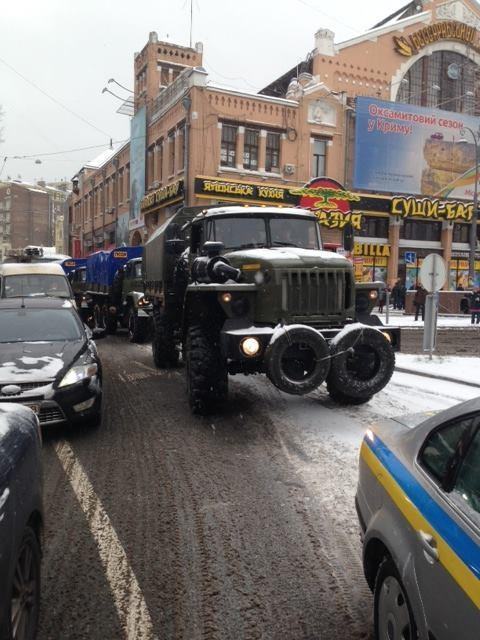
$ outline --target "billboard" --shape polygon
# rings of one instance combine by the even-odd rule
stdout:
[[[140,204],[145,192],[145,164],[146,142],[146,108],[142,107],[136,113],[131,122],[130,157],[130,220],[140,217]]]
[[[453,198],[471,200],[473,196],[475,167],[475,147],[471,133],[467,131],[463,139],[461,131],[466,126],[477,132],[480,124],[480,118],[474,116],[402,103],[393,103],[372,98],[358,97],[356,101],[356,123],[354,188],[374,191]],[[467,142],[458,142],[465,138]]]
[[[124,245],[128,245],[129,235],[129,215],[130,214],[126,213],[119,216],[117,220],[116,233],[116,245],[119,246]]]

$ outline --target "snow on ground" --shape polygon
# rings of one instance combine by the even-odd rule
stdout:
[[[396,356],[396,366],[402,368],[406,368],[433,376],[440,376],[452,378],[459,381],[464,381],[480,385],[480,358],[476,357],[445,356],[435,355],[430,360],[428,355],[408,354],[397,353]],[[434,378],[431,379],[423,377],[422,388],[426,389],[425,384],[434,393],[438,387],[438,380]],[[477,395],[480,395],[480,387],[477,391]]]
[[[424,323],[421,319],[421,316],[416,322],[414,319],[414,315],[407,315],[402,312],[394,311],[390,310],[388,325],[406,327],[416,327],[423,328]],[[464,315],[438,315],[437,327],[472,327],[470,314]],[[387,324],[385,313],[379,314],[375,308],[373,313],[379,316],[383,323]],[[480,326],[480,325],[475,325],[475,327]]]

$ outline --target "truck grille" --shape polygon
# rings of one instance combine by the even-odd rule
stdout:
[[[352,306],[352,294],[353,290],[350,272],[341,270],[329,271],[306,269],[281,270],[280,277],[282,300],[282,309],[290,315],[306,317],[313,315],[329,317],[345,315],[345,310]]]

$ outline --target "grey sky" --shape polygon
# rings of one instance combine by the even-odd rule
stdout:
[[[5,156],[32,155],[42,161],[7,159],[1,178],[22,176],[23,180],[71,178],[80,166],[100,153],[109,144],[109,138],[122,141],[129,135],[129,118],[115,113],[121,102],[101,91],[111,77],[133,89],[133,54],[145,45],[150,31],[157,31],[160,39],[188,46],[190,35],[190,0],[84,0],[77,4],[69,0],[14,0],[0,5],[0,104],[4,109],[3,128],[4,143],[0,144],[0,169]],[[336,33],[336,42],[354,37],[405,4],[405,0],[338,0],[333,3],[317,0],[194,0],[193,42],[204,42],[204,62],[210,81],[250,91],[260,89],[302,59],[314,46],[314,31],[327,26]],[[90,126],[62,108],[25,81],[5,63],[87,121]],[[98,149],[71,152],[53,156],[40,155],[99,144]],[[109,86],[124,96],[121,89]]]

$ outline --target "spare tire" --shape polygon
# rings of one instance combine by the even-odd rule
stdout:
[[[383,389],[390,379],[393,373],[395,365],[395,357],[391,344],[381,331],[364,325],[351,325],[340,332],[330,345],[331,358],[331,366],[327,381],[327,386],[331,395],[335,400],[335,395],[354,400],[367,400],[376,393]]]
[[[307,326],[294,325],[290,327],[286,326],[277,330],[265,352],[265,366],[267,375],[274,385],[284,392],[296,395],[302,395],[308,393],[321,385],[327,377],[330,367],[330,353],[325,338],[314,329]]]

